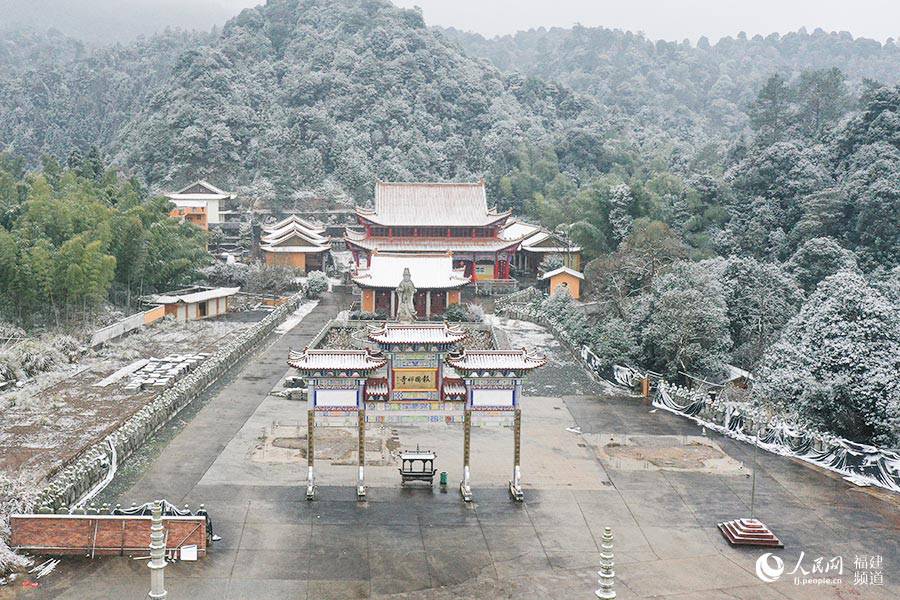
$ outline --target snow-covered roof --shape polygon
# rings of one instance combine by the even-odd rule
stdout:
[[[326,230],[322,226],[297,216],[297,215],[292,214],[273,224],[263,226],[262,230],[267,233],[272,233],[278,230],[291,225],[299,225],[300,227],[316,234],[321,234]]]
[[[557,236],[542,226],[515,220],[507,224],[501,231],[500,235],[501,239],[513,240],[521,239],[521,249],[529,252],[548,253],[566,253],[581,252],[581,247],[572,245],[568,246],[563,245],[553,246],[538,246],[548,240],[556,240]]]
[[[288,227],[279,235],[271,234],[262,238],[261,243],[269,246],[296,245],[320,246],[326,248],[330,245],[328,240],[315,234],[311,234],[300,229],[292,227]],[[292,240],[296,240],[302,242],[302,244],[288,243]]]
[[[371,378],[366,381],[365,391],[368,396],[386,396],[389,390],[388,389],[387,380],[383,378]]]
[[[199,180],[173,193],[166,194],[166,197],[174,201],[202,200],[206,201],[227,199],[233,197],[233,195],[203,180]]]
[[[261,245],[260,248],[263,252],[274,253],[296,253],[313,254],[329,251],[329,246],[321,246],[317,245],[313,246],[301,246],[297,245],[285,246]]]
[[[389,182],[376,181],[374,209],[357,208],[356,212],[361,217],[375,224],[386,226],[485,226],[508,218],[510,211],[499,213],[494,209],[488,208],[484,182],[473,183]]]
[[[176,292],[152,296],[148,299],[151,303],[162,304],[170,304],[182,302],[188,304],[200,302],[234,295],[240,291],[240,287],[221,287],[219,288],[199,289],[196,291],[186,291],[183,293]]]
[[[209,201],[205,200],[174,199],[170,195],[169,198],[174,205],[179,208],[201,208],[205,209]]]
[[[748,371],[727,363],[725,366],[726,370],[726,382],[734,381],[742,378],[744,379],[751,380],[755,378],[752,373]]]
[[[465,372],[506,370],[523,371],[530,370],[542,366],[546,363],[546,358],[530,353],[523,347],[521,350],[464,350],[462,353],[448,356],[446,362],[456,370]]]
[[[445,396],[465,396],[467,392],[464,382],[462,379],[448,377],[444,377],[443,382],[442,391]]]
[[[417,324],[395,323],[385,323],[379,327],[371,329],[368,335],[369,339],[380,344],[449,344],[458,342],[465,338],[466,333],[456,326],[450,326],[446,323],[425,323]]]
[[[464,268],[454,269],[451,253],[378,253],[371,255],[371,262],[368,268],[360,268],[353,281],[363,287],[396,289],[403,278],[404,269],[409,268],[412,281],[416,289],[449,289],[461,287],[469,283],[471,279],[464,275]]]
[[[272,229],[267,233],[261,237],[261,241],[265,243],[277,243],[278,240],[295,233],[310,241],[315,241],[321,243],[327,243],[328,239],[317,232],[307,228],[299,223],[289,223],[276,229]]]
[[[582,280],[584,279],[584,275],[580,272],[574,270],[565,266],[563,266],[548,272],[541,276],[541,279],[544,280],[549,279],[557,275],[564,273],[568,274]]]
[[[375,353],[367,349],[361,350],[333,349],[307,349],[302,352],[290,351],[288,365],[301,371],[345,371],[349,374],[369,372],[385,365],[387,361],[386,357],[379,353]]]
[[[527,238],[541,231],[541,226],[532,224],[517,220],[512,220],[501,230],[500,235],[501,239],[514,240]]]
[[[522,242],[522,249],[528,252],[547,253],[573,253],[581,251],[581,247],[574,245],[541,245],[548,241],[557,243],[560,241],[558,236],[548,231],[541,231],[529,237]]]
[[[487,253],[500,251],[518,245],[520,240],[509,240],[486,238],[453,237],[449,238],[421,238],[417,237],[399,238],[367,237],[365,233],[357,232],[347,229],[344,239],[347,243],[362,249],[371,251],[376,250],[390,252],[483,252]]]

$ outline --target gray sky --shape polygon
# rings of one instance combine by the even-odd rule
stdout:
[[[900,38],[900,0],[394,0],[395,4],[406,7],[420,6],[427,22],[432,25],[452,26],[492,36],[540,26],[556,26],[569,27],[576,23],[588,26],[601,26],[643,32],[652,39],[680,40],[686,38],[694,41],[703,34],[713,41],[745,31],[750,35],[794,31],[804,25],[810,32],[818,26],[827,31],[849,31],[856,37],[868,37],[883,41],[889,37]]]
[[[651,39],[681,40],[687,38],[694,41],[703,34],[713,41],[745,31],[750,35],[794,31],[804,25],[810,32],[817,27],[830,31],[849,31],[856,37],[868,37],[883,41],[890,36],[900,38],[900,0],[392,0],[403,7],[421,6],[428,25],[452,26],[489,36],[542,26],[570,27],[576,23],[644,32]],[[56,27],[66,33],[97,41],[124,40],[141,33],[148,34],[167,26],[207,29],[214,24],[220,24],[244,8],[258,4],[265,0],[0,0],[0,23],[25,24],[41,29]]]

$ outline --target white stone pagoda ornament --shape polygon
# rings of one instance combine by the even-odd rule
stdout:
[[[153,600],[164,600],[167,596],[164,583],[164,570],[166,566],[165,552],[166,548],[165,535],[162,512],[162,504],[159,500],[152,505],[150,535],[150,559],[148,566],[151,571],[151,586],[148,597]]]
[[[416,318],[416,314],[414,304],[414,296],[416,292],[416,288],[411,279],[411,274],[408,267],[403,270],[403,278],[396,290],[398,300],[397,315],[397,320],[404,322],[413,322]]]
[[[606,527],[602,535],[600,559],[600,570],[598,571],[599,587],[595,592],[596,597],[603,600],[612,600],[616,598],[616,593],[614,590],[614,580],[613,539],[611,528]]]

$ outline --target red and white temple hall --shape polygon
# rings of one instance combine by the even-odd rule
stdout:
[[[395,319],[398,312],[398,298],[397,289],[404,277],[404,272],[408,270],[415,289],[413,304],[416,319],[424,319],[442,315],[448,306],[460,303],[461,289],[472,280],[465,275],[462,268],[453,268],[452,253],[402,253],[373,251],[368,266],[359,267],[352,281],[362,290],[361,307],[363,312],[377,314]]]
[[[377,181],[375,191],[374,208],[357,208],[356,212],[359,228],[346,230],[345,241],[353,256],[357,267],[369,266],[374,251],[397,253],[452,252],[454,268],[461,268],[464,275],[475,281],[496,280],[509,280],[511,259],[519,247],[521,239],[504,239],[501,233],[511,213],[488,207],[484,181],[476,183],[398,183]]]

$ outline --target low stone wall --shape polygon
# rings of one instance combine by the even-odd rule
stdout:
[[[110,555],[147,554],[150,543],[151,516],[38,514],[34,515],[10,515],[10,545],[14,550],[45,555]],[[167,550],[174,550],[187,545],[197,545],[197,556],[206,556],[206,518],[202,516],[163,516],[163,523],[166,534]]]
[[[106,342],[119,337],[125,334],[145,326],[149,325],[165,316],[165,311],[163,306],[158,306],[142,312],[131,315],[113,324],[98,330],[93,333],[90,342],[90,347],[94,348]]]
[[[118,429],[96,444],[88,448],[66,467],[48,476],[50,482],[37,496],[37,506],[56,508],[74,505],[99,482],[105,478],[113,462],[124,460],[148,438],[232,368],[236,363],[250,355],[301,302],[303,293],[298,293],[261,320],[229,341],[193,371],[166,390],[121,425]]]

